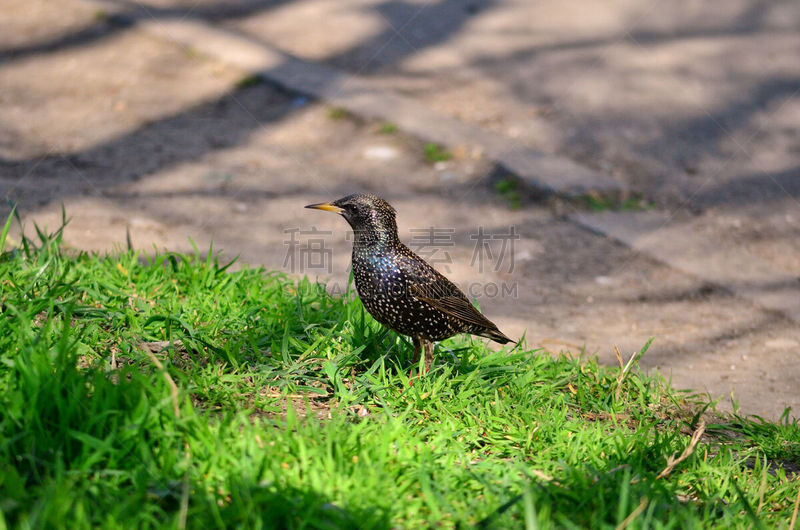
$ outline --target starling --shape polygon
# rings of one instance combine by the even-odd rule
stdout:
[[[354,230],[352,268],[357,290],[365,308],[378,322],[399,333],[411,337],[415,347],[414,362],[418,362],[420,350],[424,350],[425,371],[429,370],[433,359],[433,341],[439,341],[460,333],[468,333],[488,338],[503,344],[511,342],[495,325],[478,311],[459,288],[411,250],[399,240],[394,207],[384,200],[371,194],[353,194],[329,203],[312,204],[305,207],[340,213]]]

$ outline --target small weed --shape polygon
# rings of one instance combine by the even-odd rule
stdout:
[[[585,207],[594,212],[609,211],[640,211],[652,208],[654,204],[634,194],[623,199],[614,198],[605,196],[595,193],[588,193],[583,199]]]
[[[399,130],[396,124],[392,122],[386,122],[381,124],[378,131],[381,134],[394,134]]]
[[[190,46],[184,46],[182,49],[185,56],[190,59],[199,59],[203,57],[203,53],[194,47]]]
[[[424,147],[424,156],[426,161],[430,164],[434,164],[438,162],[443,162],[452,159],[452,154],[441,146],[434,143],[427,143]]]
[[[96,10],[93,14],[93,19],[98,22],[106,22],[109,20],[110,16],[108,12],[104,10],[100,9]]]
[[[515,210],[522,208],[522,197],[519,188],[520,185],[518,180],[513,177],[505,177],[495,182],[494,187],[495,192],[499,194],[504,200],[506,200],[510,209]]]
[[[260,85],[264,83],[264,78],[256,74],[252,74],[244,77],[237,81],[235,85],[237,89],[243,89],[251,87]]]
[[[352,114],[346,109],[342,107],[333,107],[328,109],[328,117],[333,120],[343,120],[352,118]]]

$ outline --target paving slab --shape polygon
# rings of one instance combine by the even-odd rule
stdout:
[[[777,266],[767,257],[753,254],[740,246],[724,244],[716,219],[709,222],[710,215],[688,216],[659,211],[629,212],[612,212],[594,213],[576,213],[569,217],[576,222],[592,230],[613,238],[670,266],[728,290],[769,310],[777,312],[800,324],[800,267],[792,273]]]
[[[512,0],[360,1],[345,3],[326,0],[308,0],[277,5],[270,9],[220,23],[297,57],[329,65],[370,80],[373,84],[412,98],[434,111],[494,131],[523,146],[573,159],[662,204],[677,206],[690,197],[698,210],[727,197],[745,201],[754,196],[782,196],[781,187],[800,195],[800,138],[796,125],[800,120],[800,3],[792,1],[733,0],[720,4],[681,0],[658,2],[576,0],[568,4]],[[305,28],[321,28],[311,37]]]
[[[124,15],[127,23],[135,24],[142,30],[198,52],[211,56],[291,90],[324,100],[361,116],[393,123],[405,132],[427,141],[470,150],[479,150],[500,165],[540,190],[572,196],[593,193],[619,195],[624,190],[619,182],[567,158],[546,153],[521,144],[506,136],[434,111],[414,99],[377,86],[368,79],[321,63],[304,60],[240,33],[210,23],[187,14],[185,18],[165,20],[143,16]],[[107,5],[111,8],[119,8],[117,3],[90,0],[92,5]]]

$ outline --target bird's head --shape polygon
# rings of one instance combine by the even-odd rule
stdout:
[[[381,241],[392,241],[397,239],[396,213],[393,207],[386,201],[374,195],[360,193],[347,196],[332,202],[312,204],[305,207],[309,208],[330,211],[342,215],[350,225],[356,234],[356,241],[366,241],[375,239]]]

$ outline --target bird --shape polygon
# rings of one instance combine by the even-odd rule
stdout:
[[[424,371],[429,372],[433,361],[433,343],[461,333],[466,333],[488,338],[503,345],[513,341],[480,312],[457,286],[414,252],[399,239],[396,219],[396,210],[384,199],[369,193],[356,193],[333,201],[308,205],[304,207],[341,214],[353,229],[352,272],[359,297],[368,313],[378,322],[400,334],[411,337],[414,345],[413,364],[418,364],[420,352],[424,350]]]

